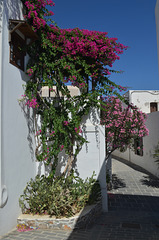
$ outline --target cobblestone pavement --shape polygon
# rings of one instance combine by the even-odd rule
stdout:
[[[159,180],[140,168],[133,165],[129,166],[125,164],[124,160],[113,159],[113,189],[108,193],[109,205],[109,213],[104,213],[90,226],[86,229],[69,231],[53,230],[39,230],[39,229],[27,232],[21,232],[13,231],[9,234],[0,238],[4,240],[26,240],[30,239],[37,240],[116,240],[159,240]]]

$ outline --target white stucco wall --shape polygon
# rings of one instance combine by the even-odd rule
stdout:
[[[102,197],[103,211],[107,211],[108,210],[106,182],[106,177],[105,150],[105,130],[104,126],[100,125],[100,112],[95,109],[92,109],[89,115],[84,117],[81,125],[82,127],[82,133],[83,137],[89,142],[83,145],[82,149],[77,157],[76,168],[78,173],[81,178],[85,179],[92,176],[93,171],[95,171],[97,179],[98,179],[101,187]]]
[[[21,6],[21,1],[19,0],[14,1],[10,0],[5,0],[3,3],[3,13],[2,17],[3,23],[1,21],[2,27],[2,32],[0,36],[2,38],[1,47],[2,51],[0,57],[1,89],[0,88],[1,98],[1,103],[0,107],[1,117],[1,130],[0,134],[1,148],[0,158],[1,158],[0,172],[1,184],[6,186],[8,199],[5,205],[0,207],[0,236],[6,233],[16,226],[16,220],[20,212],[19,204],[18,201],[19,197],[30,178],[35,176],[36,170],[35,166],[34,151],[33,123],[33,119],[28,121],[28,116],[32,117],[32,113],[29,109],[24,115],[24,113],[18,102],[18,98],[23,94],[22,84],[26,83],[27,77],[24,72],[23,72],[9,63],[9,54],[8,31],[8,19],[22,19]]]
[[[121,152],[117,150],[114,153],[113,151],[113,155],[123,158],[135,164],[140,166],[156,176],[159,177],[159,165],[154,161],[157,160],[153,158],[154,150],[157,145],[157,144],[159,141],[159,129],[158,125],[159,121],[159,112],[155,112],[148,114],[148,118],[146,122],[146,125],[149,130],[149,136],[144,137],[143,140],[143,146],[144,150],[143,152],[143,156],[136,155],[134,152],[129,149],[126,152],[122,153]]]
[[[158,69],[159,67],[159,0],[157,0],[156,3],[155,11],[156,23],[156,30],[157,40],[157,44],[158,58]]]
[[[129,90],[128,92],[123,95],[127,97],[125,98],[129,98],[129,103],[133,103],[135,105],[141,110],[146,113],[150,113],[150,103],[152,102],[156,102],[159,110],[159,91],[151,90]]]

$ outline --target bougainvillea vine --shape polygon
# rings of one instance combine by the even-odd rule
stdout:
[[[30,78],[26,85],[24,101],[26,101],[26,106],[33,108],[36,113],[41,116],[41,125],[35,134],[38,142],[36,150],[36,156],[39,161],[43,161],[52,167],[51,175],[54,176],[58,162],[59,152],[64,151],[69,156],[66,162],[66,166],[63,173],[69,174],[74,160],[86,140],[81,136],[81,121],[83,116],[87,115],[92,107],[100,107],[100,96],[112,94],[120,97],[119,92],[126,89],[121,86],[116,84],[110,80],[111,73],[116,71],[112,69],[113,63],[120,59],[120,55],[128,47],[118,42],[117,38],[110,38],[106,32],[92,31],[77,28],[73,29],[60,29],[50,18],[54,13],[49,10],[48,5],[53,7],[56,4],[51,0],[22,0],[26,9],[25,19],[31,26],[38,36],[38,40],[28,47],[27,51],[29,55],[30,59],[28,63],[27,72]],[[44,86],[48,86],[51,93],[54,93],[54,97],[50,100],[42,96],[41,91]],[[80,90],[80,95],[72,97],[68,89],[67,85],[77,86]]]

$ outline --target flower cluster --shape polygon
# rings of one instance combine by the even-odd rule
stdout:
[[[27,7],[28,11],[27,15],[25,17],[28,19],[33,19],[33,25],[35,32],[38,29],[42,28],[40,27],[44,28],[46,24],[46,22],[43,17],[55,15],[54,14],[52,11],[47,10],[46,6],[48,5],[53,6],[56,4],[51,0],[27,0],[29,1],[24,1],[25,6]]]
[[[64,125],[66,126],[70,124],[69,123],[68,121],[64,121]]]
[[[40,135],[42,131],[41,128],[40,130],[36,132],[36,136]]]
[[[80,126],[76,128],[75,127],[75,131],[77,134],[82,133],[82,131],[80,127]]]
[[[109,38],[106,32],[91,31],[87,30],[82,30],[77,28],[73,29],[61,29],[53,25],[50,30],[51,31],[47,31],[47,41],[43,45],[44,48],[51,46],[52,50],[56,52],[62,56],[58,62],[58,69],[61,64],[64,71],[62,72],[64,81],[68,81],[72,82],[72,85],[80,87],[84,87],[86,83],[86,76],[84,73],[87,69],[87,74],[96,81],[96,86],[100,79],[104,82],[104,78],[110,75],[111,73],[108,68],[112,66],[115,61],[120,59],[119,55],[123,53],[128,47],[122,44],[117,42],[117,38]],[[78,69],[80,65],[81,71],[77,71],[76,65],[72,66],[72,63],[63,66],[65,61],[68,61],[68,59],[73,59],[70,61],[76,61]],[[84,74],[82,78],[80,77],[81,73]],[[84,64],[88,66],[84,68]],[[85,60],[83,63],[83,57]]]
[[[47,18],[44,17],[48,15],[53,15],[54,12],[48,11],[47,5],[54,6],[53,0],[29,0],[24,2],[28,10],[26,17],[37,33],[41,35],[40,40],[40,49],[37,49],[38,55],[37,62],[40,59],[44,59],[48,60],[49,64],[36,64],[36,60],[31,62],[35,62],[28,71],[29,75],[33,73],[31,69],[35,69],[38,74],[43,68],[43,75],[45,75],[45,83],[50,81],[50,72],[53,77],[55,72],[60,75],[60,80],[64,85],[67,81],[74,86],[81,88],[88,88],[92,85],[87,83],[89,78],[93,83],[92,88],[105,84],[112,86],[113,84],[114,88],[105,88],[107,92],[115,92],[115,88],[119,88],[122,92],[123,89],[109,81],[108,78],[112,71],[110,69],[115,61],[120,59],[119,55],[123,53],[128,47],[118,42],[116,38],[109,38],[107,32],[92,31],[85,29],[73,28],[75,29],[61,29],[49,22],[47,24]],[[55,71],[53,72],[48,67],[49,65]],[[35,57],[35,52],[31,54]]]
[[[33,72],[33,68],[32,70],[31,68],[27,70],[27,74],[30,76],[32,76]]]
[[[103,107],[104,107],[103,115],[102,118],[101,123],[105,125],[106,133],[106,140],[109,144],[109,150],[113,152],[116,148],[120,149],[124,149],[125,148],[129,145],[133,145],[133,139],[137,139],[148,135],[150,133],[149,132],[145,125],[146,119],[147,118],[146,114],[139,110],[135,107],[129,105],[129,106],[124,107],[121,101],[117,97],[112,96],[104,98],[103,99],[104,103]]]
[[[55,131],[52,131],[50,134],[50,136],[54,136],[55,135]]]
[[[64,145],[61,145],[60,147],[60,151],[62,151],[64,149]]]
[[[39,106],[36,98],[33,97],[32,99],[27,101],[25,104],[26,105],[28,105],[30,109],[31,108],[38,108]]]
[[[79,55],[93,58],[94,59],[99,59],[99,57],[104,64],[105,65],[107,65],[111,67],[113,62],[119,58],[118,54],[122,54],[124,49],[127,49],[127,47],[120,43],[117,43],[117,38],[108,38],[107,33],[105,32],[82,30],[77,28],[73,29],[60,29],[55,26],[52,26],[52,31],[47,33],[47,39],[52,42],[52,46],[56,48],[59,46],[62,46],[62,51],[64,55],[71,56],[75,56]]]

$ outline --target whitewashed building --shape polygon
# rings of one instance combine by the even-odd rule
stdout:
[[[127,100],[131,103],[132,103],[138,107],[139,109],[148,114],[148,118],[146,122],[146,125],[149,130],[149,136],[144,137],[143,140],[143,146],[144,150],[142,151],[136,151],[134,152],[129,149],[127,149],[127,151],[123,153],[119,152],[118,150],[114,152],[114,155],[121,157],[142,167],[158,177],[159,177],[159,165],[155,162],[156,158],[155,160],[153,156],[155,149],[159,141],[159,91],[149,90],[142,90],[144,91],[136,90],[132,90],[130,91],[129,91],[124,95]],[[155,9],[156,25],[157,44],[158,58],[158,65],[159,63],[159,0],[157,0]]]
[[[159,121],[159,91],[151,90],[130,90],[124,94],[125,99],[131,104],[135,105],[143,112],[147,113],[148,118],[146,122],[146,125],[149,130],[149,136],[147,136],[143,138],[136,144],[136,148],[134,152],[128,148],[125,152],[121,152],[117,150],[112,154],[119,157],[120,157],[133,163],[145,169],[154,175],[158,177],[159,177],[159,173],[158,164],[154,161],[157,159],[154,159],[153,155],[155,152],[155,148],[156,148],[159,141],[159,129],[158,125]],[[137,147],[143,145],[143,151],[139,150],[138,152]]]
[[[27,182],[37,174],[43,171],[42,166],[36,162],[35,155],[35,120],[34,115],[31,109],[20,106],[18,100],[23,93],[23,89],[22,85],[26,83],[29,79],[25,72],[27,61],[27,54],[19,51],[19,49],[37,38],[36,34],[32,31],[30,27],[23,19],[23,5],[21,0],[0,0],[0,236],[6,233],[16,227],[16,221],[21,212],[19,205],[19,197],[22,193],[25,187]],[[77,159],[77,166],[79,174],[82,178],[90,177],[94,171],[95,171],[102,187],[103,199],[103,210],[107,212],[107,196],[105,170],[105,142],[104,127],[100,125],[99,113],[96,111],[92,111],[89,115],[83,119],[82,125],[84,129],[83,133],[89,143],[84,145]]]
[[[19,54],[18,46],[35,37],[33,32],[31,30],[23,21],[22,4],[20,0],[0,0],[0,236],[6,233],[16,226],[16,220],[20,212],[19,204],[18,201],[19,197],[30,178],[35,176],[36,172],[36,166],[34,154],[34,136],[33,134],[34,130],[33,113],[28,108],[25,113],[20,106],[18,100],[23,93],[23,89],[22,85],[28,80],[28,78],[24,71],[25,69],[27,57],[25,54]]]
[[[135,105],[142,111],[146,113],[150,113],[152,112],[159,111],[159,90],[129,90],[123,95],[126,100],[128,100],[129,103],[133,103]]]

